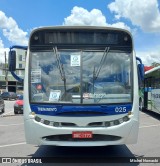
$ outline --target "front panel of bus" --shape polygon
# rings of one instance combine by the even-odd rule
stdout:
[[[136,135],[138,126],[137,113],[134,114],[134,107],[138,108],[133,104],[134,96],[137,92],[132,89],[137,85],[137,78],[134,84],[133,75],[136,79],[136,75],[133,69],[135,64],[133,52],[132,40],[128,32],[109,29],[99,28],[61,28],[38,29],[34,31],[31,36],[28,57],[28,75],[26,84],[29,100],[25,112],[26,123],[25,127],[26,131],[26,137],[29,143],[70,146],[99,146],[101,145],[129,143],[135,142],[136,138],[132,132]],[[32,127],[32,134],[28,126]],[[136,125],[136,129],[132,126]],[[86,145],[82,142],[87,142]]]

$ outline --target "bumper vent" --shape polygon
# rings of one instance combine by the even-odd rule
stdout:
[[[116,141],[121,139],[122,138],[118,136],[108,135],[95,134],[94,133],[93,138],[89,139],[84,139],[86,138],[80,139],[76,139],[71,137],[73,136],[70,134],[64,134],[62,135],[49,135],[51,136],[42,137],[43,140],[48,141],[73,141],[78,142],[89,141],[87,142],[92,141]]]

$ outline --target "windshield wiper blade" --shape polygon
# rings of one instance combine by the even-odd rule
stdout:
[[[58,51],[57,47],[53,47],[53,51],[56,56],[57,66],[57,67],[59,70],[61,77],[61,78],[64,83],[64,89],[66,95],[66,78],[64,68],[62,63],[61,62],[60,55]]]
[[[93,76],[93,80],[96,80],[98,77],[104,63],[107,57],[109,50],[110,52],[110,47],[106,47],[105,49],[102,57],[99,65],[99,67],[95,72],[95,68],[94,66]]]

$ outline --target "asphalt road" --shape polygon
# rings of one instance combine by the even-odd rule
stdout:
[[[127,159],[141,157],[152,157],[160,160],[160,144],[160,115],[149,112],[140,112],[140,122],[139,135],[137,144],[131,145],[108,146],[104,147],[66,147],[44,146],[38,146],[30,145],[26,144],[25,139],[23,121],[23,115],[14,115],[13,110],[13,105],[15,101],[5,101],[6,110],[4,114],[0,116],[0,157],[10,158],[11,157],[16,157],[21,158],[27,157],[31,158],[46,157],[52,157],[52,163],[54,160],[54,165],[77,166],[79,165],[83,166],[87,166],[112,165],[117,166],[116,162],[118,162],[122,159]],[[126,163],[124,162],[118,165],[127,165],[125,166],[131,165],[135,166],[142,165],[146,166],[147,165],[159,165],[160,163],[154,164],[156,163],[142,163],[138,161],[134,163]],[[1,165],[21,165],[26,166],[34,164],[22,164],[0,164]],[[53,165],[53,164],[40,164],[43,165]]]

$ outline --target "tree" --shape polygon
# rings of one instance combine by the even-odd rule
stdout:
[[[151,64],[154,68],[155,67],[160,66],[160,63],[154,62]]]

